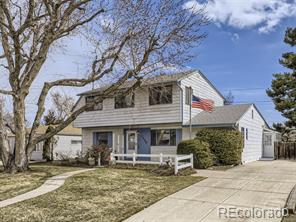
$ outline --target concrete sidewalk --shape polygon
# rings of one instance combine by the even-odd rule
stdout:
[[[254,219],[250,218],[227,218],[218,216],[218,211],[222,212],[226,208],[235,207],[241,209],[246,209],[250,210],[254,207],[262,209],[266,209],[283,208],[290,192],[296,183],[296,162],[284,160],[286,161],[259,161],[234,168],[227,171],[221,171],[199,170],[197,175],[209,177],[202,181],[161,200],[153,205],[129,218],[125,222],[196,222],[200,221],[205,222],[228,221],[234,222],[253,221],[269,221],[280,222],[281,218]]]
[[[66,179],[76,174],[82,173],[88,171],[93,170],[95,169],[82,169],[84,170],[80,170],[69,172],[52,177],[46,180],[43,185],[31,191],[6,200],[0,201],[0,208],[7,206],[26,200],[34,198],[53,191],[57,189],[63,185]]]

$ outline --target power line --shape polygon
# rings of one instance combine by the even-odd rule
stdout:
[[[260,90],[266,90],[266,88],[236,88],[232,89],[224,89],[220,91],[245,91]]]

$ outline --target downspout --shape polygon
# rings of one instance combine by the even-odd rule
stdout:
[[[183,128],[183,90],[180,84],[180,81],[177,81],[177,86],[180,90],[181,104],[181,121],[182,121],[181,125]]]

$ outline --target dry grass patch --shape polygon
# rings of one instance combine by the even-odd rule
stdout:
[[[175,192],[199,181],[204,179],[200,177],[182,176],[161,176],[141,170],[131,170],[104,168],[74,176],[68,179],[63,187],[53,192],[31,200],[1,209],[0,214],[0,221],[12,221],[14,222],[21,221],[40,222],[38,221],[57,222],[55,221],[104,222],[121,221],[159,200]]]
[[[79,168],[72,167],[52,166],[48,164],[31,164],[31,170],[27,172],[21,173],[11,174],[7,174],[3,173],[2,169],[0,167],[0,201],[22,194],[40,186],[48,178],[60,174],[67,172],[72,171],[78,170]]]

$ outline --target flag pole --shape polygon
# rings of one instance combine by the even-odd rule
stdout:
[[[189,138],[192,139],[192,98],[193,94],[192,91],[193,91],[191,87],[190,88],[190,124],[189,128],[190,126],[189,130],[189,134],[190,132]]]

